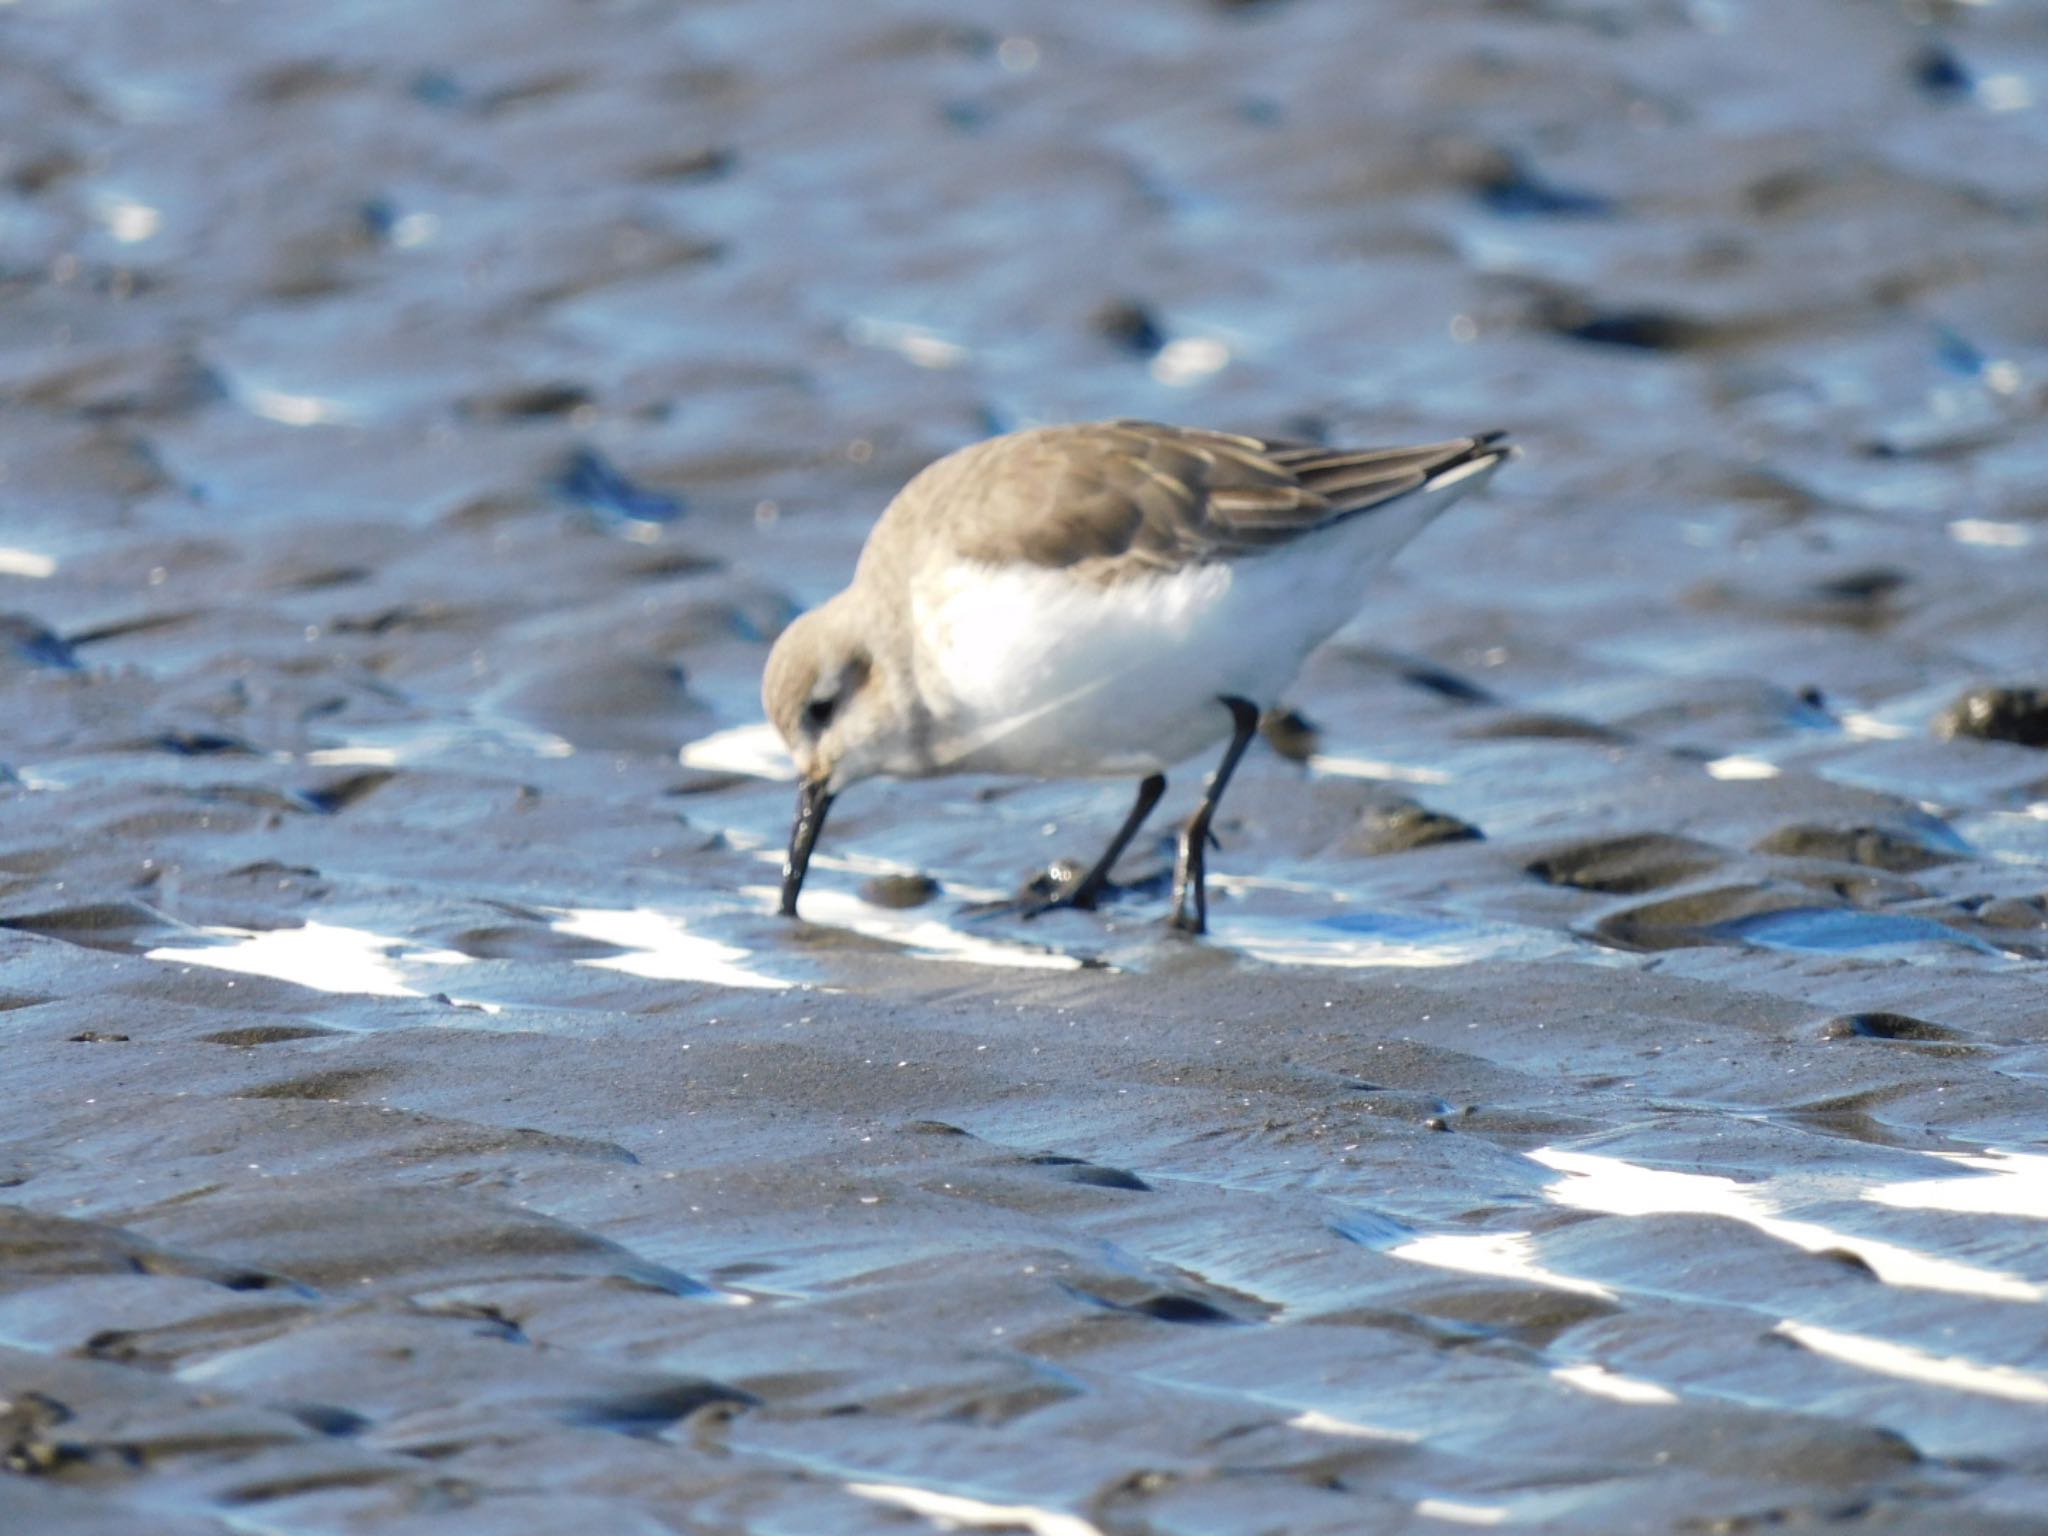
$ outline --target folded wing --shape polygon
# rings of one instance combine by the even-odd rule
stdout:
[[[920,509],[947,519],[955,550],[971,559],[1059,568],[1105,583],[1270,550],[1347,519],[1366,516],[1448,477],[1485,468],[1510,453],[1499,432],[1415,446],[1342,449],[1129,420],[1035,430],[985,443],[934,468],[959,469],[928,488]]]

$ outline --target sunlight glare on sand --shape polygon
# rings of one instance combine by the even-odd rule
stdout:
[[[1420,1237],[1386,1250],[1393,1257],[1446,1270],[1526,1281],[1552,1288],[1613,1300],[1616,1293],[1605,1285],[1551,1271],[1538,1263],[1529,1233],[1497,1233],[1475,1234],[1439,1233]]]
[[[1477,1505],[1437,1498],[1425,1498],[1416,1503],[1415,1512],[1418,1516],[1462,1525],[1489,1526],[1504,1523],[1511,1512],[1505,1507]]]
[[[283,425],[296,426],[328,425],[344,421],[345,413],[337,403],[314,396],[252,386],[244,386],[236,392],[239,402],[255,415]]]
[[[0,574],[35,579],[46,579],[54,575],[58,567],[56,560],[52,557],[24,549],[0,546]]]
[[[2048,1376],[2003,1365],[1988,1365],[1952,1356],[1937,1355],[1908,1345],[1786,1320],[1772,1331],[1818,1354],[1882,1375],[2016,1402],[2048,1403]]]
[[[1314,754],[1309,760],[1310,771],[1320,775],[1418,784],[1441,785],[1453,782],[1453,775],[1445,771],[1426,767],[1402,765],[1383,760],[1351,755]]]
[[[1778,777],[1781,771],[1777,766],[1765,760],[1745,755],[1731,755],[1708,762],[1704,768],[1710,777],[1725,782],[1733,782],[1770,779]]]
[[[847,337],[856,344],[894,352],[916,366],[929,369],[954,368],[968,360],[970,352],[965,346],[941,337],[924,327],[906,323],[859,317],[848,325]]]
[[[848,1483],[847,1490],[860,1497],[892,1505],[926,1517],[942,1529],[987,1528],[1028,1531],[1034,1536],[1104,1536],[1100,1528],[1080,1517],[1027,1505],[1004,1505],[910,1486],[881,1483]]]
[[[708,772],[733,773],[779,781],[794,781],[796,774],[782,741],[772,725],[763,721],[716,732],[685,744],[677,754],[681,766]]]
[[[1888,1242],[1849,1234],[1815,1222],[1782,1217],[1779,1204],[1730,1178],[1641,1167],[1616,1158],[1545,1147],[1527,1154],[1534,1161],[1566,1176],[1545,1188],[1546,1197],[1560,1206],[1626,1216],[1689,1214],[1718,1216],[1744,1223],[1775,1239],[1808,1252],[1843,1251],[1854,1255],[1886,1284],[2011,1300],[2036,1301],[2048,1295],[2048,1289],[2017,1275],[1941,1258]]]
[[[1319,1410],[1304,1410],[1287,1421],[1290,1427],[1344,1438],[1361,1439],[1404,1444],[1416,1443],[1423,1437],[1417,1432],[1388,1429],[1338,1417]]]
[[[370,996],[415,997],[426,995],[406,982],[403,965],[457,965],[470,963],[470,957],[450,951],[406,950],[407,940],[315,921],[298,928],[253,931],[228,927],[207,927],[203,933],[232,941],[218,946],[162,947],[147,952],[147,959],[188,964],[283,980],[323,992]]]
[[[750,989],[782,989],[794,983],[750,967],[748,950],[690,932],[683,920],[672,913],[643,909],[571,909],[561,912],[552,925],[559,932],[616,946],[626,953],[582,959],[579,964],[655,980],[688,981]]]
[[[2048,1220],[2048,1156],[1993,1150],[1980,1155],[1960,1153],[1935,1153],[1930,1155],[1958,1168],[1969,1169],[1982,1176],[1933,1178],[1885,1185],[1863,1192],[1864,1200],[1900,1208],[1962,1212]]]
[[[1648,1405],[1677,1403],[1679,1399],[1676,1394],[1659,1385],[1616,1373],[1593,1362],[1572,1366],[1555,1368],[1550,1373],[1553,1378],[1587,1394],[1625,1403]]]
[[[940,918],[877,906],[852,893],[813,887],[803,891],[802,910],[805,920],[854,932],[903,948],[917,957],[986,966],[1050,970],[1075,970],[1083,965],[1081,958],[1032,945],[983,937],[957,929]],[[766,906],[778,899],[779,891],[766,887],[754,887],[743,893]],[[970,893],[948,887],[954,894],[972,897]]]

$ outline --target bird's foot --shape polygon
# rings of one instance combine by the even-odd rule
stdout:
[[[1087,871],[1070,861],[1059,860],[1024,884],[1013,896],[1000,900],[975,904],[961,909],[960,916],[972,919],[1009,918],[1033,919],[1060,910],[1094,911],[1130,896],[1153,894],[1165,885],[1166,872],[1121,883],[1101,877],[1090,884]]]
[[[1070,863],[1059,861],[1032,878],[1009,897],[969,905],[960,909],[960,916],[973,920],[1004,918],[1030,919],[1061,908],[1093,910],[1101,894],[1100,886],[1088,889],[1084,872]]]
[[[1027,881],[1011,900],[1018,915],[1030,919],[1061,908],[1089,911],[1095,910],[1106,882],[1089,878],[1090,872],[1069,860],[1060,859]]]

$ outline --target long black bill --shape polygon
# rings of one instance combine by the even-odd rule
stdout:
[[[834,799],[822,781],[804,781],[800,786],[796,813],[788,852],[783,868],[780,915],[794,917],[797,910],[797,899],[804,881],[813,850]]]

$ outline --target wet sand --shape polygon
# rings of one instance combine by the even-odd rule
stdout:
[[[2048,700],[2047,288],[2048,52],[2021,5],[1194,4],[1008,8],[776,3],[235,6],[124,3],[0,9],[0,1044],[0,1532],[1100,1532],[2048,1530]],[[1249,758],[1224,808],[1206,944],[1163,933],[1169,821],[1139,841],[1112,909],[1024,922],[963,912],[1107,838],[1126,787],[981,781],[858,789],[836,811],[797,926],[771,915],[791,794],[754,697],[768,641],[843,580],[872,516],[922,462],[995,429],[1110,414],[1369,441],[1507,426],[1527,455],[1413,546],[1293,691],[1305,725]]]

